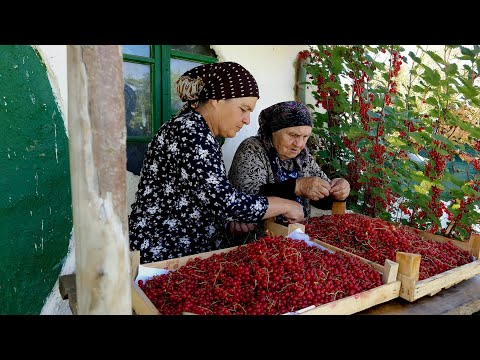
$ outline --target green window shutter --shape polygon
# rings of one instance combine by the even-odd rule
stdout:
[[[181,106],[181,102],[175,90],[175,81],[183,72],[201,64],[219,62],[214,51],[207,45],[123,45],[124,77],[125,83],[131,87],[135,87],[133,97],[130,89],[125,89],[127,132],[127,169],[138,176],[148,144],[161,126],[163,124],[172,118]],[[133,115],[127,105],[132,106],[132,99],[136,100]],[[147,69],[149,70],[148,85],[145,82]],[[131,69],[129,74],[125,69]]]

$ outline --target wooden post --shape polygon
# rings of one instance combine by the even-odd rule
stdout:
[[[396,252],[396,261],[399,265],[398,272],[405,276],[410,277],[417,281],[419,280],[419,275],[420,269],[421,255],[417,254],[402,252]]]
[[[126,197],[126,131],[123,86],[123,63],[120,45],[67,45],[68,96],[68,127],[73,216],[76,264],[76,290],[79,315],[88,314],[132,314]]]
[[[341,202],[334,201],[332,205],[332,215],[333,215],[337,214],[342,215],[346,213],[346,203],[345,201]]]

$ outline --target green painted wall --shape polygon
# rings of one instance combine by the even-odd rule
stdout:
[[[0,314],[39,314],[60,273],[67,251],[72,229],[71,196],[69,166],[68,143],[63,119],[55,100],[44,63],[36,50],[29,45],[9,45],[0,47]]]

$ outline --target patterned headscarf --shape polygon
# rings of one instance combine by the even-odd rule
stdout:
[[[259,115],[259,126],[258,135],[271,138],[272,133],[284,128],[298,126],[308,126],[312,127],[313,124],[310,112],[306,105],[297,101],[284,101],[273,105],[261,111]]]
[[[259,98],[259,92],[257,83],[251,73],[238,63],[232,62],[221,62],[216,63],[200,65],[184,73],[177,81],[177,92],[181,100],[187,102],[179,112],[180,113],[191,108],[194,109],[198,107],[199,101],[210,99],[218,100],[245,97],[255,97]]]

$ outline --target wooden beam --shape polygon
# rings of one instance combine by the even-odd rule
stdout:
[[[382,279],[383,283],[386,284],[396,281],[397,277],[399,264],[388,259],[385,259],[383,276]]]
[[[75,291],[76,291],[76,279],[75,274],[66,274],[68,275],[63,275],[59,277],[59,291],[62,298],[64,300],[68,299],[69,297],[70,292]]]
[[[402,252],[396,252],[396,261],[399,265],[398,272],[405,276],[413,278],[416,281],[418,281],[420,268],[421,255],[417,254]]]
[[[88,314],[132,314],[132,309],[126,201],[126,134],[124,100],[123,63],[120,45],[67,45],[68,98],[68,127],[73,219],[76,261],[76,291],[79,315]]]
[[[334,201],[332,204],[332,215],[333,215],[337,214],[342,215],[346,213],[346,202],[340,202]]]

